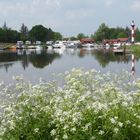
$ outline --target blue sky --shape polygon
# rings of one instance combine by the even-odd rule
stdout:
[[[95,32],[98,28],[100,24],[104,22],[105,23],[110,27],[114,27],[121,26],[121,27],[130,26],[132,19],[133,21],[134,19],[136,26],[140,28],[140,0],[0,0],[0,26],[3,26],[5,20],[6,22],[8,27],[11,27],[13,29],[19,30],[23,22],[30,30],[32,26],[39,24],[41,24],[49,28],[49,27],[65,36],[75,36],[79,33],[83,33],[87,35],[89,35]]]

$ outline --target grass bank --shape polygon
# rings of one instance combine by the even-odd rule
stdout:
[[[140,45],[132,45],[127,48],[131,50],[132,50],[135,55],[140,57]]]
[[[40,81],[40,83],[36,85],[32,85],[31,83],[24,83],[23,81],[17,82],[16,86],[11,88],[11,87],[0,84],[2,98],[6,95],[4,99],[8,101],[4,102],[3,100],[3,105],[0,106],[1,110],[0,125],[0,138],[3,140],[64,140],[124,140],[140,140],[140,81],[134,82],[131,83],[127,72],[122,72],[120,76],[116,75],[113,76],[109,74],[104,75],[97,72],[93,70],[85,72],[81,70],[75,70],[75,69],[70,72],[66,72],[63,76],[65,81],[63,87],[59,87],[56,83],[47,83]],[[17,77],[17,81],[21,78]]]

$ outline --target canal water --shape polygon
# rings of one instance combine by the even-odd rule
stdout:
[[[132,66],[131,54],[121,55],[123,54],[115,54],[109,51],[101,50],[96,50],[74,49],[64,49],[66,50],[58,49],[54,49],[52,50],[17,50],[11,51],[7,50],[3,51],[0,51],[0,81],[4,81],[5,83],[9,83],[13,81],[13,76],[21,76],[23,77],[25,81],[30,81],[36,84],[39,80],[41,78],[46,81],[50,81],[54,78],[53,74],[64,73],[65,71],[69,71],[74,68],[80,68],[86,70],[94,69],[103,73],[111,72],[112,73],[121,73],[123,69],[131,73],[131,64]],[[135,66],[135,71],[134,76],[140,78],[140,59],[136,57]]]

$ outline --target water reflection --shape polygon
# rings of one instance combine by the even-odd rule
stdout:
[[[101,51],[94,51],[92,54],[102,67],[106,67],[110,62],[125,63],[127,64],[131,59],[131,56],[128,54],[123,55],[125,54],[115,54],[109,51],[108,52],[104,52],[104,50]]]
[[[127,54],[128,55],[116,55],[113,53],[109,51],[105,52],[104,50],[91,50],[79,49],[75,49],[69,48],[71,49],[58,49],[40,50],[32,50],[34,49],[11,51],[1,51],[0,54],[0,69],[3,68],[8,72],[8,69],[14,65],[15,63],[20,62],[24,70],[28,67],[30,63],[36,68],[42,69],[47,66],[51,64],[56,59],[64,58],[62,58],[63,54],[67,55],[76,56],[81,59],[83,59],[88,56],[92,57],[88,59],[93,59],[97,61],[103,69],[109,65],[109,63],[114,62],[127,64],[130,60],[131,62],[131,55]]]
[[[18,50],[14,52],[12,51],[4,51],[0,52],[0,68],[3,68],[3,66],[8,73],[8,68],[13,66],[16,62],[20,61],[22,66],[24,70],[29,66],[29,62],[30,63],[36,68],[43,68],[48,65],[52,63],[54,59],[56,59],[57,57],[57,59],[61,57],[59,53],[54,53],[56,52],[51,53],[47,53],[47,52],[43,50],[41,51],[35,50],[31,50],[27,49],[29,50]]]

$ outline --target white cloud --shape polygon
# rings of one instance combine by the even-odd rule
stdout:
[[[88,9],[89,10],[85,9],[87,10],[83,9],[77,9],[73,10],[70,10],[66,11],[66,19],[71,20],[73,20],[74,23],[74,20],[78,20],[83,19],[87,20],[87,18],[93,16],[94,14],[94,10]]]
[[[140,11],[140,0],[135,0],[137,1],[134,1],[131,7],[132,10],[138,12],[136,11]]]
[[[115,0],[105,0],[105,5],[108,7],[112,6],[114,4]]]
[[[63,34],[74,34],[80,32],[86,33],[93,32],[102,22],[106,22],[110,23],[111,27],[114,23],[116,27],[117,26],[122,26],[122,24],[127,22],[131,20],[132,18],[139,23],[140,21],[139,17],[140,5],[140,0],[86,0],[0,0],[0,9],[1,13],[0,20],[0,25],[2,26],[5,20],[7,23],[7,25],[13,29],[19,29],[21,25],[21,23],[25,23],[25,24],[29,29],[33,26],[39,24],[52,28],[53,30],[61,32]],[[135,14],[131,10],[136,11]]]
[[[49,6],[60,6],[61,0],[46,0],[45,3]]]

